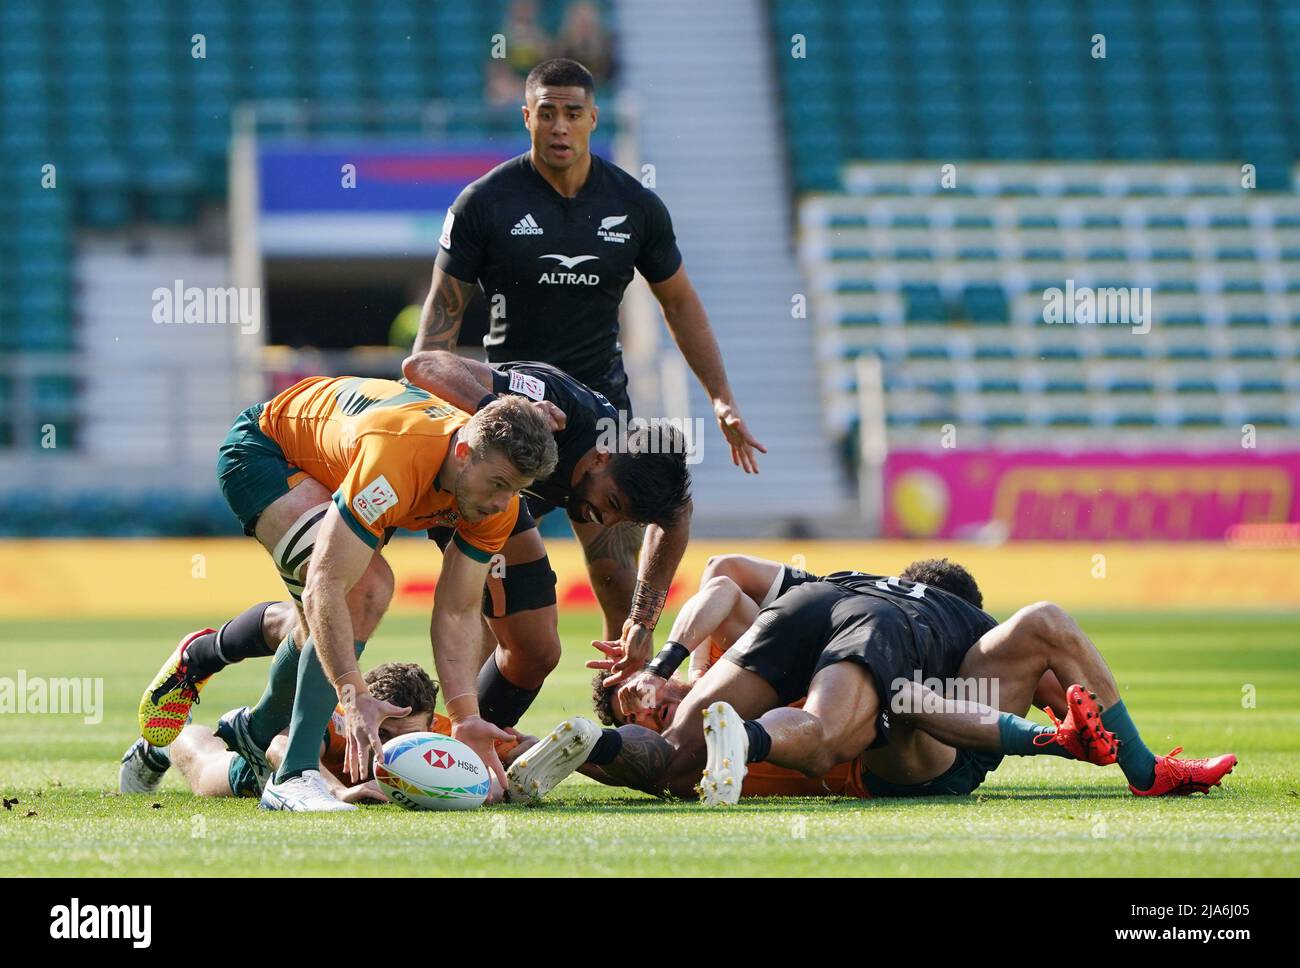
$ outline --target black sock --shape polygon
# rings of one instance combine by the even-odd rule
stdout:
[[[616,728],[604,728],[597,742],[587,757],[586,763],[599,766],[609,764],[620,754],[623,743],[622,737]]]
[[[218,632],[205,634],[192,641],[186,649],[186,664],[194,679],[203,679],[244,658],[272,655],[276,649],[267,647],[262,631],[262,619],[267,608],[274,603],[267,601],[251,607],[224,624]]]
[[[745,721],[743,725],[748,738],[748,748],[747,759],[748,763],[760,762],[766,759],[770,752],[772,743],[771,737],[758,721]]]
[[[477,685],[480,713],[483,718],[497,726],[503,728],[515,726],[539,693],[541,688],[523,689],[510,682],[500,670],[494,652],[481,667]]]

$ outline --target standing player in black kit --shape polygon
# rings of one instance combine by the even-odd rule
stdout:
[[[535,67],[526,80],[523,119],[532,141],[531,150],[506,162],[465,188],[448,212],[414,350],[453,350],[466,307],[479,284],[485,292],[491,324],[484,342],[491,364],[530,359],[554,365],[602,395],[630,417],[631,410],[618,335],[620,303],[635,271],[641,271],[661,305],[670,332],[712,401],[715,417],[732,450],[733,462],[748,473],[758,472],[755,451],[767,452],[746,428],[730,390],[721,356],[705,311],[683,267],[669,215],[661,200],[631,176],[589,153],[589,140],[598,118],[592,75],[576,61],[554,58]],[[668,591],[647,582],[647,561],[637,563],[645,528],[628,521],[608,527],[596,520],[575,520],[572,525],[585,550],[590,577],[604,614],[606,639],[621,639],[627,669],[650,658],[653,631]]]

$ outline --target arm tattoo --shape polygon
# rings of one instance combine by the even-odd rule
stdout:
[[[633,725],[625,725],[618,728],[623,741],[619,755],[611,762],[602,767],[605,773],[614,783],[661,797],[667,796],[669,768],[674,750],[673,746],[659,734],[644,727]]]
[[[624,521],[599,531],[584,548],[586,562],[592,563],[598,560],[607,559],[613,561],[621,567],[630,567],[635,570],[642,545],[645,529],[645,525]]]
[[[425,307],[413,352],[425,350],[454,350],[466,307],[476,287],[440,271],[436,284]]]
[[[638,580],[635,586],[632,605],[629,616],[633,622],[651,630],[655,628],[666,601],[667,591],[653,588],[646,581]]]

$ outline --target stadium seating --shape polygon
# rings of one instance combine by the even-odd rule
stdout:
[[[1186,430],[1226,434],[1242,424],[1300,428],[1300,199],[1293,192],[1290,169],[1300,150],[1294,107],[1300,87],[1300,9],[1256,0],[1221,4],[1184,0],[1132,5],[1085,0],[913,0],[906,4],[861,4],[846,0],[773,0],[772,27],[782,78],[793,183],[799,191],[800,258],[812,288],[829,412],[839,430],[856,428],[858,357],[881,357],[892,441],[952,421],[999,441],[1190,440]],[[1152,332],[1139,338],[1128,327],[1045,325],[1043,292],[1070,280],[1078,286],[1152,288]],[[1254,165],[1255,188],[1242,188],[1243,163]],[[796,35],[803,35],[805,57],[788,56]],[[1095,35],[1105,36],[1105,58],[1093,57]],[[942,183],[943,165],[955,165],[956,183]]]
[[[811,285],[832,412],[844,428],[856,418],[856,358],[867,351],[884,359],[889,422],[900,429],[959,420],[992,429],[1014,427],[1114,429],[1300,425],[1300,195],[1242,190],[1238,166],[1189,164],[957,165],[957,189],[943,189],[939,164],[860,164],[843,168],[843,193],[807,195],[800,204],[800,256]],[[1123,325],[1054,325],[1044,322],[1045,291],[1070,280],[1077,287],[1139,287],[1151,290],[1151,332],[1140,334]]]
[[[772,31],[780,65],[795,184],[799,190],[836,189],[841,165],[851,159],[1037,160],[1250,160],[1258,166],[1261,188],[1287,187],[1291,162],[1300,152],[1300,129],[1294,113],[1300,90],[1300,6],[1257,0],[1211,3],[1189,0],[1126,4],[1099,0],[914,0],[904,3],[864,3],[859,0],[773,0]],[[794,34],[805,38],[805,57],[789,57]],[[1095,34],[1105,37],[1105,59],[1093,57]]]
[[[518,113],[488,110],[483,94],[490,39],[504,21],[507,0],[463,4],[394,0],[372,5],[336,0],[176,0],[167,4],[121,0],[61,0],[60,4],[0,3],[0,162],[16,190],[0,192],[0,354],[65,352],[76,347],[72,284],[73,235],[80,230],[111,232],[142,220],[163,225],[190,225],[205,204],[224,200],[233,108],[244,102],[282,101],[332,133],[411,134],[421,131],[420,105],[436,98],[449,101],[448,123],[456,134],[488,139],[506,132],[517,141]],[[70,432],[75,387],[67,387],[44,403]],[[554,32],[564,15],[565,0],[540,2],[542,25]],[[0,417],[12,414],[15,379],[0,380]],[[34,442],[15,440],[9,421],[0,418],[0,447]],[[55,165],[56,188],[41,188],[42,165]],[[205,57],[192,56],[196,35],[202,35]],[[384,110],[356,109],[378,103]]]

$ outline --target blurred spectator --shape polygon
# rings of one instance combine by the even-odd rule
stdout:
[[[513,0],[508,9],[506,20],[500,31],[505,37],[505,58],[490,60],[488,72],[488,99],[495,104],[518,104],[522,98],[523,81],[534,66],[549,57],[553,43],[539,22],[538,6],[536,0]]]
[[[598,88],[610,82],[614,77],[616,70],[613,39],[609,31],[603,27],[597,5],[589,0],[578,0],[567,8],[565,19],[551,56],[572,59],[584,65],[593,75]]]

